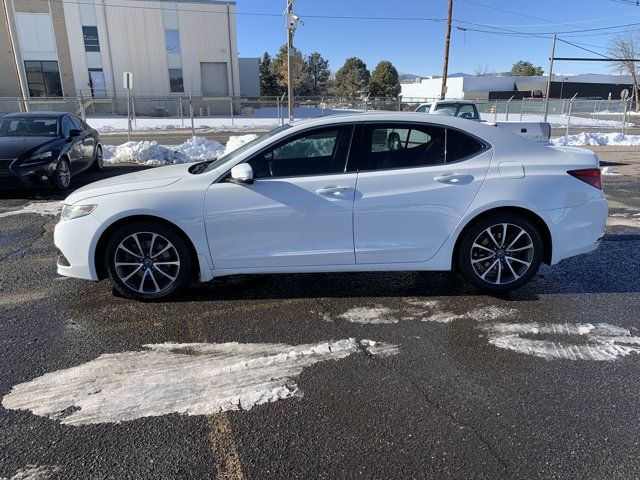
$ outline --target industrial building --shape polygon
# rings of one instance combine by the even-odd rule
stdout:
[[[542,97],[547,88],[548,76],[461,76],[447,79],[447,86],[446,97],[451,98],[476,100]],[[620,75],[592,74],[582,74],[580,75],[553,75],[549,93],[550,98],[571,98],[575,95],[580,98],[603,99],[619,99],[622,91],[626,89],[631,93],[632,87],[631,77]],[[404,99],[417,98],[438,98],[440,94],[442,78],[419,78],[414,82],[401,84],[401,94]]]
[[[8,27],[0,29],[0,96],[17,97],[19,92],[17,69],[23,74],[25,89],[30,97],[81,96],[99,98],[124,96],[123,73],[133,72],[132,93],[138,95],[193,95],[211,97],[241,96],[243,83],[253,92],[258,81],[257,62],[247,61],[241,69],[237,54],[235,1],[196,0],[158,1],[136,0],[85,0],[79,1],[7,0]],[[16,47],[16,62],[12,53],[10,39]]]

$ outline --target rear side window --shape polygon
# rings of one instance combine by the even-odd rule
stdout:
[[[457,161],[475,154],[483,149],[484,145],[474,138],[460,131],[451,129],[447,129],[447,141],[446,162],[448,163]]]
[[[406,168],[443,164],[445,159],[445,130],[439,127],[424,125],[365,125],[363,136],[363,150],[361,159],[360,170],[372,170]]]
[[[280,143],[274,147],[258,154],[248,162],[254,171],[254,179],[330,174],[344,172],[353,126],[347,125],[316,130],[297,135]]]

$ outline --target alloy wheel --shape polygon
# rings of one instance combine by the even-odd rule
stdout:
[[[63,188],[67,188],[70,184],[71,177],[69,165],[66,160],[61,160],[57,166],[57,174],[59,185]]]
[[[504,285],[514,282],[527,273],[533,261],[535,250],[533,240],[527,231],[520,226],[509,223],[501,223],[489,227],[481,232],[474,241],[471,248],[471,264],[476,275],[485,282],[496,285]]]
[[[115,270],[120,280],[132,291],[143,294],[157,294],[167,290],[176,282],[180,269],[180,259],[177,249],[168,239],[161,235],[151,232],[136,232],[123,239],[115,250],[114,259]]]

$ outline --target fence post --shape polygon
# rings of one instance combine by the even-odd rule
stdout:
[[[522,97],[521,104],[520,119],[518,120],[522,121],[523,117],[523,113],[525,101],[524,97],[523,99]]]
[[[573,102],[575,98],[575,95],[569,102],[568,113],[567,124],[565,132],[565,135],[568,136],[569,134],[569,129],[571,120],[572,108]]]
[[[184,117],[183,110],[182,97],[180,97],[179,100],[179,111],[181,119],[181,126],[185,127],[184,126]]]
[[[84,106],[84,101],[82,93],[82,91],[80,91],[79,104],[79,109],[81,118],[85,121],[86,121],[86,114]]]
[[[130,89],[127,89],[127,110],[128,126],[127,137],[128,141],[130,141],[131,129],[131,100]]]
[[[135,105],[135,98],[132,98],[131,103],[132,101],[132,110],[133,124],[136,129],[137,127],[137,121]]]
[[[234,126],[234,102],[233,97],[230,97],[230,104],[231,120],[231,124],[233,128]]]
[[[191,128],[192,136],[195,136],[194,116],[194,112],[192,98],[192,94],[190,91],[189,100],[189,108],[190,114]]]

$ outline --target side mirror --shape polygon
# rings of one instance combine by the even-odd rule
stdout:
[[[70,129],[69,132],[69,138],[77,137],[78,136],[82,135],[82,131],[78,129]]]
[[[230,172],[231,180],[232,182],[240,184],[252,184],[254,181],[254,176],[252,168],[248,163],[242,163],[233,167]]]

